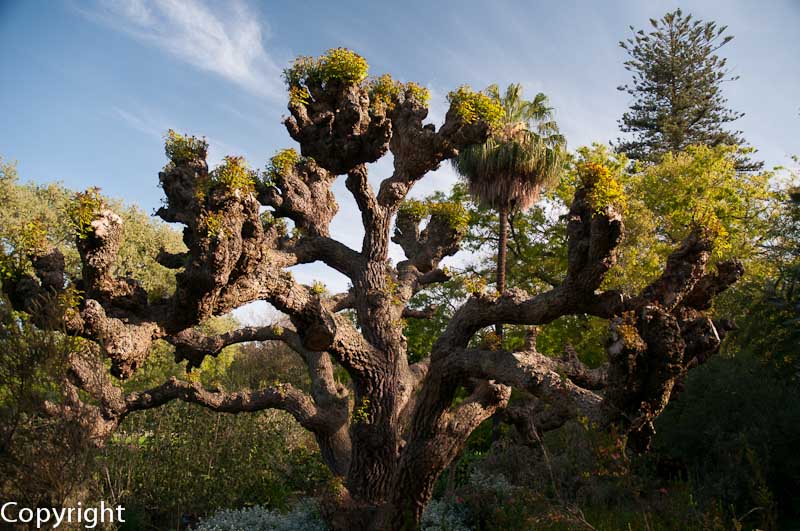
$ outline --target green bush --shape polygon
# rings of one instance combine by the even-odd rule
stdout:
[[[720,501],[724,507],[733,506],[737,515],[755,509],[751,519],[765,526],[771,523],[778,509],[789,517],[800,517],[800,456],[797,452],[797,443],[800,439],[800,388],[766,364],[743,352],[736,358],[717,358],[690,373],[685,388],[657,422],[656,450],[686,465],[701,503],[710,504]]]
[[[28,507],[47,506],[57,507],[74,500],[76,495],[91,477],[96,451],[81,425],[65,419],[46,416],[41,408],[44,401],[59,402],[61,398],[61,384],[68,354],[80,348],[80,341],[57,332],[44,331],[33,325],[25,315],[13,311],[4,297],[0,303],[0,499],[16,501]],[[65,309],[57,297],[45,297],[37,303],[56,319]]]
[[[320,517],[318,509],[313,502],[306,500],[303,504],[299,504],[291,511],[283,513],[258,506],[244,509],[221,511],[206,519],[202,520],[196,531],[326,531],[327,527]]]
[[[98,464],[96,497],[120,503],[138,514],[152,526],[176,526],[181,514],[204,514],[223,509],[257,506],[285,511],[297,496],[314,494],[329,478],[329,472],[322,462],[314,438],[286,413],[272,410],[234,415],[219,414],[193,404],[174,402],[153,410],[139,412],[126,418],[105,449]],[[270,384],[278,377],[303,389],[308,383],[297,355],[284,346],[255,344],[227,350],[214,359],[206,360],[194,377],[206,385],[219,386],[226,389],[259,388]],[[164,349],[128,384],[132,389],[149,387],[176,373],[170,349]],[[219,322],[211,324],[219,331],[230,327],[231,323]]]

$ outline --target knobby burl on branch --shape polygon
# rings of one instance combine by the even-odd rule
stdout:
[[[459,452],[473,428],[507,405],[513,386],[529,397],[507,409],[507,417],[525,434],[557,428],[570,419],[585,417],[600,428],[617,427],[637,449],[645,449],[653,432],[652,421],[665,408],[676,380],[717,351],[725,329],[705,314],[713,297],[741,277],[741,264],[728,261],[707,272],[713,237],[698,226],[668,258],[662,275],[636,297],[599,289],[605,274],[615,263],[616,249],[624,233],[622,215],[614,205],[592,204],[592,178],[577,189],[567,218],[568,266],[562,283],[535,296],[517,289],[501,294],[474,294],[454,315],[426,360],[409,364],[401,319],[430,316],[407,306],[415,293],[450,277],[439,262],[457,251],[466,229],[447,208],[432,210],[424,221],[416,210],[400,207],[414,184],[464,147],[485,141],[502,111],[485,96],[463,87],[453,93],[443,126],[425,125],[427,92],[414,83],[400,84],[387,76],[367,81],[365,61],[355,54],[339,48],[320,58],[301,58],[285,73],[291,96],[285,126],[301,151],[285,150],[274,157],[264,175],[249,171],[242,158],[228,157],[218,169],[208,170],[205,140],[170,133],[167,143],[168,164],[158,176],[167,200],[157,213],[164,221],[184,224],[185,254],[159,254],[159,263],[176,271],[176,291],[171,296],[154,300],[135,279],[111,274],[125,231],[120,217],[97,201],[83,203],[83,226],[75,238],[82,262],[82,278],[65,279],[63,256],[55,249],[30,254],[35,274],[10,280],[2,286],[17,310],[33,312],[37,299],[75,288],[83,293],[82,302],[63,317],[59,327],[90,341],[91,348],[73,353],[63,402],[46,404],[47,413],[71,417],[99,442],[109,435],[128,414],[179,399],[229,414],[271,408],[284,409],[315,436],[326,464],[343,481],[325,505],[330,524],[336,529],[395,529],[416,524],[431,494],[435,479]],[[109,359],[114,377],[126,379],[145,363],[157,339],[175,346],[175,358],[193,367],[230,345],[250,341],[281,341],[297,352],[307,364],[312,384],[308,393],[287,384],[230,393],[173,378],[148,391],[125,394],[107,374],[100,353]],[[538,353],[532,340],[523,351],[481,350],[470,345],[477,331],[496,323],[541,325],[574,313],[609,319],[608,362],[598,369],[586,368],[573,353],[558,359]],[[218,335],[203,334],[196,325],[255,300],[267,301],[288,316],[292,326],[248,327]],[[361,249],[352,249],[330,237],[329,224],[339,208],[330,186],[342,175],[360,211],[365,234]],[[295,281],[287,267],[319,261],[349,277],[353,288],[331,296]],[[367,166],[391,151],[395,171],[374,191],[369,182]],[[393,241],[401,246],[407,259],[393,266],[387,254],[394,219]],[[333,378],[337,363],[349,373],[353,386],[348,390]],[[453,401],[459,387],[471,393],[456,406]],[[287,235],[282,218],[290,218],[297,230]],[[354,311],[356,324],[340,313]],[[79,389],[93,399],[82,401]]]

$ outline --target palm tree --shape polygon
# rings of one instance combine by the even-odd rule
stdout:
[[[553,109],[549,107],[547,97],[541,92],[531,101],[522,99],[522,88],[520,84],[510,84],[502,97],[496,84],[487,88],[487,94],[503,107],[505,112],[502,123],[484,144],[472,146],[461,151],[453,162],[456,170],[467,182],[470,193],[480,205],[498,210],[500,223],[497,265],[497,291],[501,294],[505,291],[508,224],[510,214],[525,210],[535,203],[543,190],[557,182],[562,166],[565,141],[553,119]],[[503,333],[502,324],[496,324],[496,332],[502,343]]]

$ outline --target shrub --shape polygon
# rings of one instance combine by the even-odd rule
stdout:
[[[474,92],[468,85],[464,85],[455,90],[450,92],[447,97],[448,100],[458,116],[464,123],[471,124],[479,120],[483,120],[493,127],[499,126],[504,115],[504,111],[501,105],[495,101],[488,95],[482,92]]]
[[[0,406],[0,499],[18,501],[21,506],[61,506],[74,497],[91,473],[96,451],[81,425],[68,419],[43,415],[43,401],[59,402],[62,395],[62,379],[69,354],[81,348],[80,341],[60,333],[41,330],[24,315],[13,311],[6,298],[0,298]],[[67,308],[59,297],[49,295],[36,302],[41,309],[37,313],[39,319],[53,319],[55,323]]]
[[[75,194],[72,203],[68,206],[67,213],[75,233],[80,238],[85,240],[92,231],[92,223],[100,212],[105,207],[105,202],[99,192],[99,188],[88,188],[85,192]]]
[[[292,148],[288,148],[278,152],[272,157],[266,167],[266,175],[265,173],[266,184],[272,184],[282,176],[288,174],[301,159],[296,150]]]
[[[229,191],[234,191],[239,190],[245,193],[254,191],[255,173],[248,166],[244,158],[240,156],[225,156],[223,163],[212,172],[212,184],[223,188]]]
[[[370,80],[367,85],[371,106],[376,109],[388,110],[392,109],[396,100],[402,101],[409,100],[414,100],[423,105],[427,105],[430,99],[430,93],[428,89],[414,82],[403,83],[395,80],[387,73],[377,78]]]
[[[420,527],[420,531],[472,531],[466,521],[467,518],[466,509],[463,504],[457,503],[453,500],[449,501],[439,500],[432,500],[426,508],[421,520]]]
[[[332,82],[336,82],[348,85],[361,83],[367,76],[368,65],[365,59],[356,53],[345,48],[335,48],[327,51],[327,53],[317,58],[305,56],[297,58],[290,68],[284,70],[284,79],[290,89],[301,89],[298,94],[307,95],[302,90],[307,84],[317,84],[326,85]]]
[[[742,353],[736,358],[716,358],[691,373],[679,399],[669,406],[656,424],[658,432],[655,441],[660,452],[685,464],[695,485],[699,503],[709,505],[719,502],[725,507],[733,506],[740,515],[759,506],[752,518],[763,526],[777,503],[784,513],[793,513],[796,518],[800,504],[800,458],[796,450],[796,443],[800,438],[800,391],[789,378],[776,372],[772,367]]]
[[[283,513],[258,506],[241,509],[221,511],[206,519],[202,520],[196,531],[326,531],[327,527],[321,518],[316,503],[306,499],[303,504],[299,503],[290,511]]]
[[[183,135],[169,128],[165,138],[165,153],[167,157],[173,164],[178,165],[186,163],[196,159],[204,159],[207,153],[208,145],[206,139],[188,135]]]
[[[602,213],[607,207],[612,206],[619,210],[625,212],[627,204],[624,191],[621,184],[613,177],[609,168],[602,164],[587,162],[579,165],[578,169],[579,175],[585,186],[590,188],[589,199],[593,207],[597,213]]]

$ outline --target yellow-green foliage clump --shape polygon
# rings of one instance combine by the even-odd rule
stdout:
[[[474,274],[470,274],[462,277],[462,283],[466,291],[471,295],[480,295],[484,293],[488,286],[486,279],[484,277]]]
[[[40,254],[46,252],[48,245],[47,230],[45,225],[41,219],[35,219],[26,223],[22,228],[19,240],[16,244],[26,253],[35,254]]]
[[[635,350],[645,350],[646,345],[638,333],[638,332],[634,326],[629,324],[622,324],[617,327],[618,333],[625,343],[626,346]]]
[[[420,221],[426,217],[429,214],[426,202],[412,199],[401,202],[399,209],[399,213],[415,221]]]
[[[354,423],[366,423],[369,419],[369,413],[370,401],[367,397],[362,397],[360,403],[354,406],[352,414],[352,419]]]
[[[297,58],[290,67],[284,70],[284,78],[290,90],[290,96],[295,100],[309,97],[304,88],[307,84],[318,84],[325,85],[332,82],[336,82],[348,85],[361,83],[367,77],[368,65],[365,59],[356,53],[346,48],[335,48],[327,51],[324,55],[317,57],[302,56]]]
[[[223,212],[206,212],[203,221],[207,237],[216,238],[224,234],[223,219]]]
[[[371,105],[376,108],[383,109],[390,109],[394,104],[395,99],[399,98],[402,90],[402,83],[395,80],[387,73],[377,78],[371,80],[368,84],[368,91]]]
[[[475,92],[467,85],[463,85],[456,90],[450,92],[447,97],[448,100],[458,116],[467,124],[472,124],[478,120],[482,120],[488,123],[490,127],[494,128],[499,126],[505,113],[501,105],[488,95],[482,92]]]
[[[612,175],[608,167],[602,164],[590,162],[579,165],[579,173],[582,183],[588,190],[588,197],[593,209],[598,213],[603,213],[607,207],[613,207],[620,211],[625,211],[627,204],[625,194],[622,185]]]
[[[302,56],[294,60],[291,66],[283,71],[284,79],[289,89],[290,103],[294,105],[307,105],[311,100],[310,86],[314,85],[325,86],[331,83],[337,83],[345,85],[358,85],[366,80],[369,66],[366,60],[358,54],[346,48],[329,49],[324,55],[318,57]],[[428,104],[430,97],[429,90],[414,82],[402,83],[385,74],[366,83],[373,109],[391,110],[397,100],[414,100],[424,105]]]
[[[59,293],[57,297],[56,303],[65,317],[72,318],[76,316],[81,303],[84,298],[84,292],[71,285]]]
[[[67,208],[67,213],[76,235],[81,239],[85,239],[92,231],[91,223],[93,222],[98,214],[105,206],[105,202],[100,194],[99,188],[93,187],[81,193],[76,193]]]
[[[429,216],[441,219],[450,227],[457,232],[463,232],[467,229],[469,222],[469,213],[461,203],[453,201],[437,201],[431,200],[421,201],[412,199],[402,202],[399,209],[400,214],[406,216],[415,221],[420,221]]]
[[[391,110],[394,106],[396,100],[415,100],[423,105],[427,105],[430,99],[430,93],[428,89],[414,82],[403,83],[395,80],[388,74],[385,74],[370,81],[367,86],[372,107],[376,109],[385,110]]]
[[[272,183],[276,181],[279,176],[285,175],[290,172],[293,167],[302,159],[295,149],[289,148],[277,152],[270,160],[266,167],[266,179],[268,183]]]
[[[406,100],[413,99],[425,105],[429,104],[430,98],[430,91],[426,88],[414,82],[408,82],[403,85]]]
[[[255,173],[248,166],[245,159],[240,156],[227,156],[223,158],[223,163],[214,170],[211,175],[211,183],[213,187],[220,187],[230,191],[241,191],[246,193],[254,191],[255,179]]]
[[[446,224],[457,232],[465,232],[469,224],[469,213],[461,203],[453,201],[446,201],[438,202],[432,201],[428,203],[428,209],[432,218],[439,218],[445,221]]]
[[[288,232],[286,221],[281,218],[275,218],[272,212],[268,210],[266,210],[260,214],[260,218],[262,226],[265,231],[269,231],[274,227],[278,235],[285,236]]]
[[[305,87],[295,86],[291,86],[289,89],[290,102],[294,105],[308,105],[310,102],[310,95],[308,91]]]
[[[311,287],[311,291],[316,295],[324,295],[327,291],[326,285],[323,282],[319,281],[314,281]]]
[[[712,254],[716,257],[724,256],[732,247],[729,233],[725,226],[712,208],[705,207],[698,210],[693,224],[700,227],[703,232],[703,235],[713,243],[713,250]]]
[[[182,135],[171,129],[169,129],[165,138],[165,153],[169,160],[176,165],[196,159],[204,159],[208,148],[208,144],[205,138],[198,138],[194,136]]]
[[[0,239],[0,281],[18,277],[24,273],[29,263],[27,258],[29,254],[38,255],[43,253],[47,250],[48,244],[46,227],[42,221],[35,219],[24,224],[15,238],[6,236]],[[7,255],[6,250],[10,251]]]
[[[320,67],[323,78],[323,83],[335,80],[346,84],[359,83],[367,77],[368,67],[367,61],[360,55],[346,48],[336,48],[329,50],[320,60]]]
[[[496,351],[502,349],[502,339],[493,329],[484,333],[481,339],[482,348],[489,350]]]
[[[628,348],[639,351],[643,351],[648,347],[641,337],[635,325],[636,319],[634,312],[623,312],[622,321],[616,327],[616,332]]]

